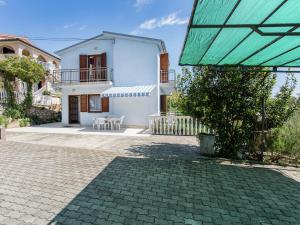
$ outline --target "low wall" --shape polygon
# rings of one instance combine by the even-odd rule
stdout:
[[[61,120],[61,112],[59,111],[52,110],[42,107],[32,107],[26,111],[26,113],[27,117],[31,118],[31,119],[34,123],[39,124],[55,122],[60,122]]]

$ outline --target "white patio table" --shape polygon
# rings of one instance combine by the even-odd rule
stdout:
[[[111,130],[113,130],[115,123],[121,119],[119,117],[109,116],[105,116],[107,117],[102,117],[94,119],[96,120],[96,124],[98,120],[102,120],[101,121],[103,120],[107,123]]]

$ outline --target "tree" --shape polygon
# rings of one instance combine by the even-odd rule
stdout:
[[[179,87],[178,91],[184,96],[178,103],[179,107],[187,114],[197,118],[204,124],[214,130],[217,136],[216,145],[219,156],[233,158],[237,157],[238,152],[243,153],[249,151],[252,143],[254,131],[257,131],[260,118],[261,118],[261,101],[263,97],[266,101],[267,107],[275,108],[279,105],[287,110],[279,112],[269,110],[266,116],[270,126],[280,126],[278,121],[285,122],[292,111],[289,107],[289,103],[287,100],[291,98],[291,94],[294,88],[295,80],[291,79],[285,86],[285,90],[272,101],[272,90],[276,80],[276,76],[267,72],[253,72],[255,68],[251,70],[220,71],[207,67],[194,67],[191,72],[188,68],[183,68],[183,75],[179,80]],[[273,122],[275,117],[277,122]]]
[[[4,78],[4,83],[5,89],[7,93],[8,99],[8,107],[12,107],[12,108],[16,107],[16,102],[14,94],[13,82],[18,78],[27,84],[27,90],[25,99],[23,104],[26,109],[32,105],[32,85],[37,82],[41,81],[45,76],[46,72],[44,68],[39,64],[30,58],[28,57],[23,57],[13,56],[6,59],[0,62],[0,73]]]

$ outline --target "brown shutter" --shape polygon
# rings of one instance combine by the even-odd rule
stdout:
[[[107,97],[103,97],[102,99],[101,97],[102,112],[109,112],[109,98]]]
[[[101,74],[101,80],[104,81],[108,80],[107,71],[107,55],[106,53],[102,53],[100,56],[100,65],[101,71],[100,76]]]
[[[161,83],[168,82],[168,78],[169,64],[169,57],[168,53],[165,53],[160,55],[160,62],[161,78],[161,82],[163,82]]]
[[[107,54],[105,53],[103,53],[100,55],[101,59],[101,67],[102,67],[106,68],[107,66]]]
[[[80,101],[80,105],[81,105],[80,109],[82,109],[79,111],[84,112],[88,112],[88,96],[86,95],[81,95],[80,98],[81,96]]]
[[[167,105],[168,106],[167,100],[167,96],[165,95],[161,95],[160,98],[160,111],[163,113],[167,113],[167,107],[168,109]]]
[[[80,82],[84,82],[87,81],[87,77],[88,73],[87,74],[88,64],[88,56],[86,55],[80,55],[79,66],[80,66]]]

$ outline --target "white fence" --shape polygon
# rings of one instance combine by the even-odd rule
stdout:
[[[209,129],[209,128],[201,124],[200,121],[189,116],[175,116],[172,115],[168,116],[150,116],[149,127],[151,133],[157,135],[169,135],[188,136],[192,136],[196,135],[200,133],[213,133],[213,131]]]

